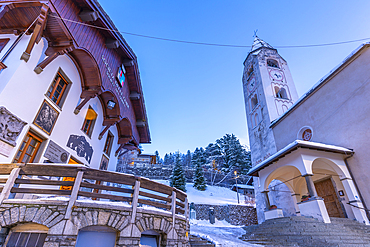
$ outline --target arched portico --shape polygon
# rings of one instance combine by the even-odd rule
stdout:
[[[296,142],[295,147],[291,143],[291,149],[288,154],[281,151],[272,156],[256,168],[250,172],[256,174],[257,170],[260,178],[261,190],[265,195],[265,205],[266,210],[265,215],[270,215],[266,218],[282,217],[282,213],[277,213],[271,216],[269,209],[268,187],[273,178],[284,182],[291,192],[297,206],[297,215],[311,216],[330,224],[330,217],[347,217],[369,225],[364,209],[345,162],[345,158],[353,151],[339,147],[331,146],[329,151],[328,145],[307,142],[302,143]],[[311,148],[315,145],[315,149]]]

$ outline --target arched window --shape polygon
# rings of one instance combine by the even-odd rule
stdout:
[[[277,61],[273,59],[269,59],[267,60],[267,64],[269,67],[278,68],[279,68],[279,65]]]
[[[275,87],[276,97],[279,98],[284,99],[288,99],[288,97],[285,89],[284,88],[280,88],[280,89],[277,87]],[[280,90],[277,90],[278,89]]]
[[[254,117],[254,119],[256,124],[255,125],[257,126],[259,122],[259,118],[257,112]]]
[[[161,234],[153,230],[148,230],[141,233],[140,243],[140,246],[151,247],[157,247],[161,241]]]
[[[26,224],[18,225],[10,230],[10,233],[7,238],[5,242],[4,246],[17,246],[28,247],[43,246],[46,237],[49,229],[45,226],[38,224],[32,223],[28,223]]]
[[[108,247],[113,247],[115,246],[117,233],[114,229],[109,227],[103,226],[89,226],[79,230],[79,231],[76,242],[76,247],[99,247],[103,246]]]
[[[254,95],[251,99],[251,109],[253,110],[258,103],[257,95]]]

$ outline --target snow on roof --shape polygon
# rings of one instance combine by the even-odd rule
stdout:
[[[299,140],[295,140],[295,141],[289,144],[285,147],[274,154],[262,162],[251,169],[249,170],[248,175],[250,175],[257,176],[257,172],[261,170],[276,161],[289,152],[299,147],[306,148],[313,148],[319,150],[345,154],[354,154],[353,150],[347,148],[321,143],[307,141]]]
[[[252,185],[242,184],[238,184],[237,187],[239,188],[246,189],[254,189],[254,186]],[[236,185],[233,185],[233,188],[237,186]]]
[[[339,64],[335,67],[327,74],[323,77],[309,90],[303,95],[285,112],[279,117],[271,122],[270,127],[271,128],[272,127],[279,122],[289,114],[299,105],[304,101],[315,91],[319,88],[325,83],[326,83],[328,78],[332,75],[342,66],[348,61],[358,52],[364,47],[367,45],[370,45],[370,41],[362,44],[358,47],[351,53]]]

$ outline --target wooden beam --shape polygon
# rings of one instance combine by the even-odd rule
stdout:
[[[140,186],[140,181],[138,180],[135,181],[134,192],[132,202],[132,208],[131,223],[133,224],[135,223],[137,208],[139,194]]]
[[[98,139],[101,140],[106,131],[113,125],[115,124],[110,124],[106,126],[100,134],[99,133]]]
[[[78,171],[74,185],[72,191],[68,205],[66,210],[65,219],[69,219],[71,216],[72,210],[73,205],[74,207],[75,202],[77,199],[78,194],[82,180],[84,172],[82,171]]]
[[[11,190],[14,185],[16,179],[17,179],[20,172],[21,168],[13,168],[13,169],[10,174],[6,183],[0,195],[0,206],[4,200],[8,198]]]
[[[6,69],[8,67],[2,62],[0,62],[0,72],[2,69]]]
[[[83,98],[83,99],[77,107],[75,108],[74,113],[75,114],[77,115],[80,111],[85,104],[86,106],[86,104],[90,99],[95,97],[97,95],[92,95],[89,97]]]
[[[173,221],[172,226],[173,224],[173,228],[175,228],[175,224],[176,208],[176,192],[174,191],[172,191],[171,206],[172,215]]]
[[[37,43],[38,43],[42,36],[43,31],[45,26],[48,14],[49,7],[45,4],[43,4],[41,8],[41,12],[36,23],[36,26],[33,32],[30,40],[27,47],[25,52],[22,53],[21,59],[25,61],[26,62],[28,62],[32,50],[36,42]]]
[[[63,50],[59,52],[54,53],[53,55],[49,56],[37,65],[34,70],[37,74],[40,74],[47,65],[49,64],[56,58],[60,55],[66,54],[67,53],[73,50],[73,47],[70,47],[70,48]]]

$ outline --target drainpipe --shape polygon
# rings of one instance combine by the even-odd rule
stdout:
[[[350,156],[347,156],[344,160],[345,163],[350,175],[352,179],[356,189],[358,193],[365,210],[366,214],[369,220],[370,218],[369,211],[363,198],[356,181],[350,168],[347,160],[353,156],[353,152]]]

